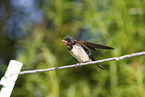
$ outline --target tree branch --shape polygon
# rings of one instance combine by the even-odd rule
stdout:
[[[140,53],[135,53],[131,54],[118,57],[115,57],[101,60],[88,62],[86,63],[79,63],[71,65],[64,66],[58,67],[53,68],[43,69],[32,70],[24,71],[18,73],[16,73],[20,75],[25,74],[33,73],[40,72],[50,71],[55,70],[69,68],[79,66],[81,66],[91,64],[99,63],[113,60],[118,60],[116,61],[121,60],[122,60],[122,59],[131,57],[136,56],[145,55],[145,52],[138,52]],[[13,73],[12,75],[14,75]]]

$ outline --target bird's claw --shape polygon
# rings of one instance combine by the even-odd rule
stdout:
[[[77,69],[79,65],[80,68],[81,67],[80,63],[77,63],[76,66]]]

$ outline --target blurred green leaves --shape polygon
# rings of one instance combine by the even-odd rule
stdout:
[[[26,35],[22,38],[16,40],[15,45],[21,48],[16,51],[17,55],[16,59],[24,64],[22,70],[26,70],[43,68],[56,67],[69,64],[77,63],[78,61],[70,55],[66,47],[61,41],[65,36],[69,36],[91,42],[98,43],[110,46],[116,48],[111,51],[98,50],[92,53],[96,59],[100,59],[124,55],[136,52],[144,51],[145,33],[145,1],[143,0],[138,1],[132,0],[122,0],[118,1],[114,0],[38,0],[33,4],[36,4],[43,13],[43,18],[39,24],[32,25],[28,24],[24,24],[22,29],[27,29]],[[75,97],[140,97],[144,97],[145,93],[145,81],[144,83],[145,78],[144,73],[145,75],[144,63],[145,65],[144,56],[139,56],[130,58],[119,61],[114,61],[101,63],[105,68],[104,72],[95,66],[96,65],[85,66],[78,69],[74,68],[40,73],[30,74],[24,75],[20,75],[15,88],[13,92],[12,97]],[[3,49],[9,47],[8,43],[8,46],[4,46]],[[0,26],[1,28],[4,26]]]

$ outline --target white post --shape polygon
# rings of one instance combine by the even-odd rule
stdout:
[[[15,60],[11,60],[8,66],[7,70],[5,74],[2,78],[0,82],[1,86],[2,84],[3,86],[0,92],[0,97],[10,97],[12,91],[18,76],[19,75],[14,73],[19,73],[21,68],[23,64],[22,63]],[[15,75],[10,75],[13,74]]]

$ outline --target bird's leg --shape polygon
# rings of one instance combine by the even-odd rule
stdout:
[[[77,63],[76,66],[77,70],[80,63]]]
[[[78,66],[81,67],[80,63],[81,65],[81,62],[80,62],[76,64],[76,68],[78,68]]]

